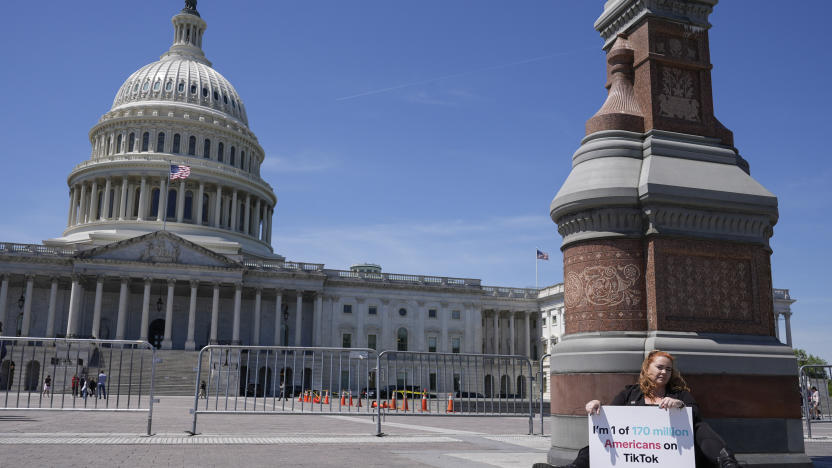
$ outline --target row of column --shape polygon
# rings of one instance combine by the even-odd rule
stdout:
[[[491,353],[496,354],[509,354],[511,355],[522,354],[531,359],[533,357],[531,351],[531,316],[533,312],[529,311],[509,311],[494,310],[483,313],[487,318],[485,321],[486,327],[490,328],[491,340]],[[518,345],[516,338],[516,333],[518,314],[521,316],[523,329],[522,344]],[[500,344],[504,333],[508,333],[508,349],[502,350]],[[501,317],[508,318],[508,329],[505,331],[501,325]]]
[[[780,331],[779,320],[781,315],[783,316],[785,323],[786,340],[785,344],[790,347],[792,346],[792,336],[790,320],[792,313],[790,312],[780,312],[774,311],[775,319],[775,332],[776,338],[782,342],[780,335]]]
[[[102,220],[123,220],[128,219],[165,221],[168,202],[168,175],[159,178],[159,199],[156,213],[149,213],[153,188],[148,182],[148,176],[142,176],[140,184],[131,183],[127,176],[115,179],[107,176],[103,186],[99,186],[98,180],[94,179],[88,184],[84,182],[73,185],[70,194],[70,208],[68,216],[67,227]],[[271,238],[272,220],[274,208],[260,198],[236,189],[230,191],[230,196],[223,196],[224,186],[217,184],[213,210],[209,207],[209,223],[218,228],[222,227],[249,235],[265,241]],[[203,224],[202,217],[206,187],[205,182],[198,182],[198,192],[191,197],[191,218],[195,224]],[[186,180],[173,181],[170,186],[178,185],[175,218],[168,221],[185,222]],[[242,221],[238,213],[238,206],[243,212]],[[138,202],[134,199],[138,191]]]

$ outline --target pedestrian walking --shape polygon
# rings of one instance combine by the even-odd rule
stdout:
[[[44,381],[43,386],[41,397],[45,396],[49,396],[50,394],[52,382],[51,375],[47,375],[47,376]]]
[[[198,393],[199,398],[202,398],[207,399],[207,385],[206,383],[203,379],[200,384],[199,391],[199,395]]]
[[[82,386],[80,390],[81,396],[84,399],[85,403],[88,395],[89,388],[88,387],[88,382],[86,378],[82,379]]]
[[[78,392],[79,379],[76,373],[72,378],[71,381],[71,390],[73,397],[77,397]]]
[[[102,368],[98,375],[98,379],[96,389],[97,387],[97,396],[100,400],[102,397],[107,400],[106,387],[107,376]]]

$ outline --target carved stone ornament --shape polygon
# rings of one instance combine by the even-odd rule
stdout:
[[[580,273],[572,272],[567,275],[564,288],[564,298],[567,307],[578,307],[590,305],[595,306],[614,306],[624,303],[629,306],[636,305],[641,302],[641,291],[634,287],[641,274],[639,267],[635,263],[616,266],[590,266],[583,269]]]
[[[699,103],[695,91],[693,73],[690,71],[667,67],[662,70],[661,79],[661,93],[658,94],[659,112],[662,116],[681,119],[691,121],[699,121]]]
[[[139,258],[140,261],[154,262],[159,263],[177,263],[180,255],[179,246],[167,243],[161,239],[156,240],[150,240],[146,245],[144,250],[141,254]]]

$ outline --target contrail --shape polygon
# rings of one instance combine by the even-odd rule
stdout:
[[[550,54],[521,60],[513,62],[476,69],[413,82],[374,90],[352,95],[336,98],[336,101],[342,101],[386,92],[435,82],[481,72],[495,70],[524,64],[543,60],[560,56],[568,55],[589,49],[589,47],[569,51]],[[597,49],[597,46],[593,46],[592,49]]]

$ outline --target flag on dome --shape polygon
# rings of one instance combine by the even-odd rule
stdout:
[[[549,254],[538,249],[536,251],[536,257],[537,259],[546,260],[548,261],[549,259]]]
[[[190,173],[190,166],[180,165],[170,165],[170,180],[181,179],[185,179],[189,177]]]

